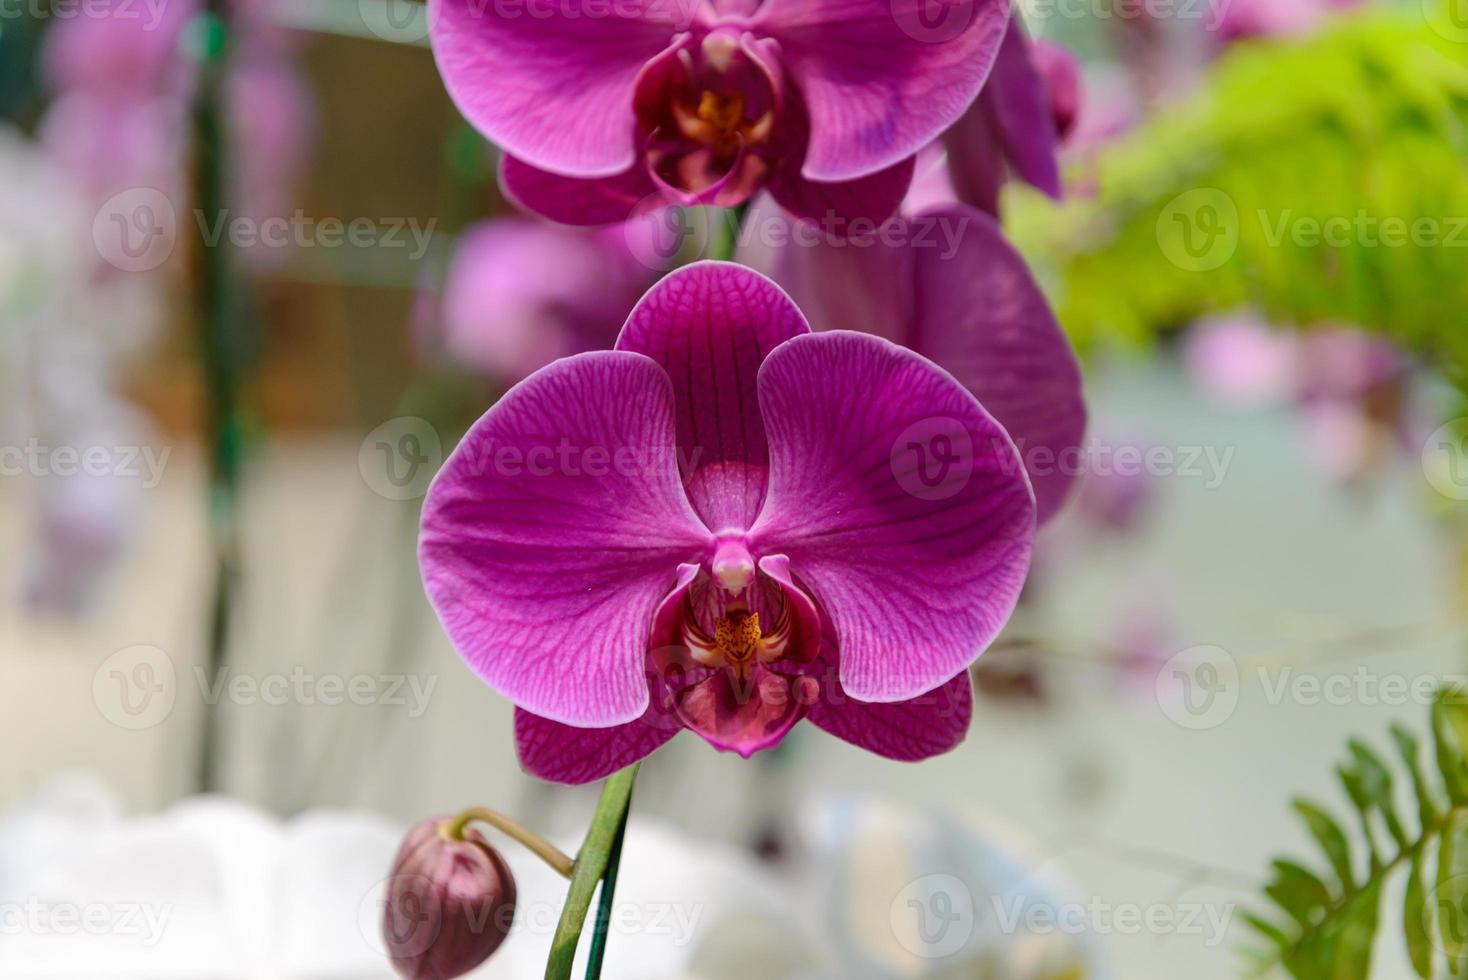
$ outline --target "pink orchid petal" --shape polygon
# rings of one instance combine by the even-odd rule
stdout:
[[[803,316],[781,289],[754,271],[727,263],[702,262],[675,271],[650,290],[628,320],[616,348],[650,356],[665,369],[675,392],[678,449],[692,506],[714,532],[747,529],[764,499],[768,449],[755,388],[760,364],[780,343],[810,330]]]
[[[537,168],[506,154],[501,163],[500,178],[501,188],[506,197],[523,210],[562,224],[577,226],[609,225],[628,220],[658,189],[641,161],[622,173],[607,177],[591,178],[564,177]]]
[[[989,100],[998,135],[1005,148],[1005,155],[1017,176],[1053,198],[1061,197],[1062,187],[1057,156],[1059,137],[1050,89],[1031,50],[1031,43],[1017,20],[1011,23],[988,83]]]
[[[990,217],[960,205],[918,216],[916,222],[948,222],[948,227],[963,229],[957,250],[951,256],[937,248],[917,249],[919,311],[911,346],[947,369],[977,397],[1017,443],[1032,481],[1041,524],[1060,510],[1078,477],[1077,450],[1084,438],[1087,421],[1082,374],[1071,345],[1025,263]]]
[[[851,744],[888,759],[910,762],[922,761],[951,751],[961,744],[968,732],[973,708],[972,684],[965,670],[937,689],[910,700],[892,703],[869,703],[846,697],[832,679],[828,681],[818,702],[810,709],[809,720],[824,731]]]
[[[437,63],[447,89],[466,119],[508,153],[544,170],[582,177],[613,176],[631,168],[640,152],[634,137],[633,91],[636,79],[645,64],[667,48],[692,15],[693,7],[678,3],[615,3],[602,5],[605,16],[591,16],[591,10],[465,0],[429,0],[431,38]]]
[[[600,780],[647,757],[674,737],[682,728],[677,725],[649,723],[647,716],[634,722],[609,728],[590,729],[567,726],[517,708],[515,714],[514,733],[519,760],[525,771],[543,780],[569,785],[580,785]],[[648,715],[655,715],[657,707],[650,707]]]
[[[848,226],[851,221],[867,221],[879,223],[897,212],[911,185],[917,157],[909,157],[883,170],[867,176],[839,182],[820,182],[809,180],[792,168],[778,169],[769,182],[770,192],[779,204],[798,217],[808,218],[821,222],[838,218]]]
[[[791,570],[831,619],[841,650],[840,681],[847,694],[865,701],[896,702],[928,692],[961,672],[989,645],[1012,613],[1029,569],[1035,524],[1034,500],[1016,450],[1005,431],[951,375],[915,353],[870,335],[840,331],[796,337],[772,353],[759,373],[759,395],[770,446],[770,480],[767,503],[749,537],[754,551],[789,555]]]
[[[810,141],[803,172],[811,181],[844,181],[883,170],[912,155],[956,121],[973,102],[993,64],[1010,17],[1010,0],[882,0],[766,0],[755,17],[755,29],[780,42],[783,63],[806,105],[810,120]]]
[[[1076,453],[1084,437],[1087,419],[1080,369],[1067,338],[1021,256],[1006,241],[998,225],[986,215],[958,204],[923,213],[912,220],[894,219],[887,227],[889,232],[842,244],[789,245],[760,260],[787,289],[817,330],[856,329],[908,346],[953,374],[1004,427],[1020,449],[1033,484],[1041,524],[1060,510],[1077,476]],[[781,219],[762,209],[758,218],[767,224]]]
[[[419,553],[425,587],[444,627],[463,659],[487,684],[523,708],[554,721],[588,727],[607,727],[636,720],[648,708],[649,696],[644,667],[653,612],[674,583],[677,565],[700,560],[712,544],[683,495],[675,460],[673,391],[662,368],[643,356],[607,350],[559,360],[518,385],[470,429],[437,478],[425,502]]]

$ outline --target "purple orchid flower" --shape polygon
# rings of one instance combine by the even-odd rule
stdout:
[[[914,153],[958,119],[975,97],[991,68],[1010,16],[1008,0],[941,0],[938,19],[925,0],[629,0],[541,10],[529,17],[522,5],[475,0],[430,0],[431,38],[444,83],[467,119],[507,152],[501,179],[508,194],[529,210],[566,224],[607,224],[623,220],[646,200],[731,207],[746,201],[763,185],[797,215],[884,218],[897,210],[911,178]]]
[[[1080,471],[1079,452],[1087,421],[1081,373],[1071,346],[1025,263],[990,216],[964,205],[950,204],[907,218],[890,218],[876,233],[837,242],[815,234],[805,237],[771,208],[756,208],[740,258],[774,278],[792,296],[817,330],[844,329],[866,331],[910,348],[948,370],[983,403],[1017,443],[1034,487],[1040,524],[1059,511]]]
[[[950,178],[959,200],[997,216],[1000,189],[1010,173],[1057,200],[1063,191],[1058,155],[1060,144],[1074,124],[1081,107],[1079,63],[1066,49],[1047,41],[1030,41],[1018,20],[1012,20],[1005,35],[990,78],[969,111],[944,135]]]
[[[801,719],[882,756],[913,761],[948,751],[962,741],[971,714],[969,667],[1013,612],[1029,566],[1035,522],[1034,498],[1010,437],[967,390],[933,362],[885,340],[851,331],[816,334],[780,288],[749,268],[704,262],[677,271],[655,286],[632,313],[614,349],[559,360],[515,387],[469,431],[440,474],[425,501],[420,557],[426,591],[459,654],[484,681],[517,704],[516,735],[522,765],[542,779],[586,783],[643,758],[685,728],[743,757],[775,745]]]

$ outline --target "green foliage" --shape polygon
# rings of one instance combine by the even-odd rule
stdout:
[[[1358,846],[1333,814],[1308,800],[1293,803],[1324,858],[1325,873],[1288,859],[1275,860],[1265,894],[1278,909],[1270,915],[1248,914],[1245,919],[1267,941],[1267,948],[1251,953],[1259,975],[1279,966],[1298,980],[1344,980],[1369,977],[1384,884],[1393,873],[1406,870],[1402,933],[1409,961],[1418,977],[1463,976],[1468,969],[1468,797],[1462,796],[1468,767],[1468,693],[1445,690],[1431,708],[1434,774],[1430,779],[1421,762],[1419,741],[1400,726],[1391,731],[1405,781],[1410,783],[1417,810],[1415,821],[1398,813],[1393,767],[1364,742],[1352,740],[1349,759],[1336,770],[1359,821]]]
[[[1212,68],[1198,93],[1158,114],[1082,168],[1098,190],[1057,206],[1027,193],[1011,197],[1010,228],[1048,278],[1064,322],[1082,348],[1095,343],[1139,343],[1205,313],[1251,304],[1281,323],[1308,325],[1325,320],[1358,324],[1439,360],[1462,381],[1468,358],[1468,44],[1451,42],[1430,28],[1418,8],[1409,14],[1378,13],[1346,19],[1311,40],[1239,45]]]

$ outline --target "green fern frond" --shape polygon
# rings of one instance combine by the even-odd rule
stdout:
[[[1403,915],[1403,937],[1414,972],[1426,980],[1441,975],[1461,976],[1468,967],[1468,798],[1462,795],[1468,770],[1468,695],[1445,690],[1431,708],[1436,781],[1426,776],[1417,739],[1398,726],[1391,735],[1417,804],[1416,832],[1408,832],[1409,821],[1397,812],[1393,768],[1370,746],[1356,739],[1349,743],[1350,757],[1337,771],[1359,821],[1358,846],[1330,811],[1302,799],[1293,804],[1325,858],[1326,873],[1288,859],[1277,859],[1264,895],[1278,908],[1276,914],[1246,914],[1244,920],[1264,938],[1269,948],[1252,956],[1258,975],[1280,967],[1298,980],[1351,980],[1369,977],[1383,886],[1391,875],[1405,869],[1407,874]]]
[[[1079,344],[1141,342],[1205,313],[1251,304],[1282,323],[1348,322],[1382,334],[1439,360],[1460,377],[1468,366],[1468,44],[1454,44],[1426,26],[1422,17],[1378,13],[1345,19],[1310,40],[1239,46],[1214,66],[1200,93],[1160,114],[1104,152],[1090,169],[1098,192],[1057,205],[1026,193],[1011,194],[1008,214],[1012,233],[1047,275],[1063,320]],[[1315,242],[1310,230],[1331,227],[1330,240]]]

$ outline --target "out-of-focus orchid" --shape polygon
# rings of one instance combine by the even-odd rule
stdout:
[[[315,106],[312,93],[295,63],[276,46],[249,36],[238,52],[227,82],[228,118],[237,150],[234,183],[241,211],[259,225],[271,218],[289,214],[294,206],[296,185],[309,163],[315,126]],[[269,269],[281,265],[288,256],[287,250],[260,246],[244,252],[257,269]]]
[[[917,0],[730,0],[663,3],[645,0],[581,10],[573,2],[537,16],[471,0],[430,0],[433,45],[446,86],[467,118],[508,154],[501,174],[507,191],[524,206],[566,224],[605,224],[625,219],[639,203],[659,194],[671,203],[735,206],[766,186],[783,206],[801,216],[883,219],[897,209],[911,179],[913,154],[958,119],[974,99],[992,65],[1010,14],[1007,0],[944,3],[934,12]]]
[[[101,0],[56,17],[49,33],[43,61],[47,80],[54,90],[85,94],[109,102],[146,101],[170,94],[180,97],[189,87],[191,68],[178,49],[186,25],[199,12],[198,0],[163,0],[142,5],[121,0]]]
[[[472,427],[435,482],[425,503],[420,556],[427,593],[461,656],[483,680],[518,705],[516,730],[523,765],[538,776],[564,782],[590,782],[646,756],[686,726],[717,747],[747,755],[774,745],[802,718],[874,752],[898,759],[921,759],[955,747],[966,730],[971,704],[966,669],[1009,619],[1028,569],[1035,519],[1034,498],[1010,436],[952,376],[921,356],[867,333],[812,333],[797,307],[772,283],[742,266],[703,262],[671,274],[637,305],[613,351],[587,353],[556,362],[516,387]]]
[[[1096,934],[1072,929],[1040,933],[1022,927],[1028,921],[1056,921],[1065,907],[1085,902],[1056,866],[987,821],[980,822],[940,808],[913,809],[882,801],[853,799],[810,806],[800,816],[804,861],[801,869],[808,905],[824,913],[818,934],[827,940],[835,965],[826,975],[844,980],[888,980],[892,978],[992,978],[1006,980],[1103,980],[1113,974]]]
[[[197,0],[169,0],[148,4],[103,0],[72,16],[58,18],[46,41],[47,76],[57,96],[41,125],[42,140],[51,154],[91,196],[96,207],[122,191],[147,188],[164,194],[182,212],[187,193],[186,168],[190,103],[199,74],[184,42],[188,27],[202,11]],[[226,96],[237,170],[232,177],[237,198],[231,211],[258,223],[288,213],[291,189],[309,157],[313,110],[309,92],[291,60],[291,38],[268,18],[272,4],[251,0],[232,5],[238,18]],[[278,263],[281,249],[250,248],[250,261],[266,269]]]
[[[93,275],[96,253],[90,238],[91,220],[83,196],[32,142],[0,128],[0,444],[22,449],[68,447],[79,456],[139,444],[143,426],[116,391],[115,363],[145,337],[156,316],[155,297],[145,283],[97,279]],[[28,562],[27,598],[35,605],[68,613],[83,610],[122,549],[140,505],[141,482],[111,473],[68,467],[61,473],[44,461],[27,465],[39,516],[35,523],[36,547]]]
[[[1011,21],[988,80],[972,106],[943,137],[950,179],[959,200],[997,217],[1001,186],[1011,174],[1056,199],[1063,193],[1058,157],[1059,146],[1076,121],[1081,103],[1079,64],[1071,53],[1051,41],[1030,41],[1017,18]]]
[[[633,247],[635,237],[651,223],[641,221],[600,231],[580,231],[520,218],[504,218],[477,225],[463,232],[450,266],[439,311],[443,346],[458,363],[507,383],[518,381],[558,358],[587,351],[610,348],[632,308],[656,277],[644,260],[649,254]]]
[[[1219,42],[1224,45],[1249,38],[1276,37],[1305,34],[1317,29],[1332,12],[1346,9],[1359,5],[1360,0],[1231,0],[1221,7],[1217,19],[1207,24]]]
[[[787,290],[817,330],[862,330],[906,346],[941,365],[978,398],[1016,442],[1033,484],[1041,524],[1060,508],[1077,473],[1064,462],[1084,437],[1086,421],[1081,374],[1070,345],[1025,264],[988,214],[960,205],[950,205],[909,218],[892,218],[873,235],[836,243],[816,232],[806,237],[771,209],[759,208],[751,216],[742,259],[768,273]]]
[[[1192,378],[1209,394],[1227,404],[1244,407],[1278,404],[1288,399],[1297,387],[1298,345],[1297,338],[1269,326],[1252,315],[1212,317],[1199,321],[1188,334],[1184,348],[1184,363]]]
[[[1412,443],[1407,364],[1388,342],[1351,328],[1324,326],[1289,335],[1246,315],[1202,320],[1191,331],[1184,350],[1184,362],[1192,378],[1208,393],[1228,405],[1259,408],[1298,405],[1311,458],[1335,479],[1347,482],[1359,479],[1390,454],[1394,447]]]

